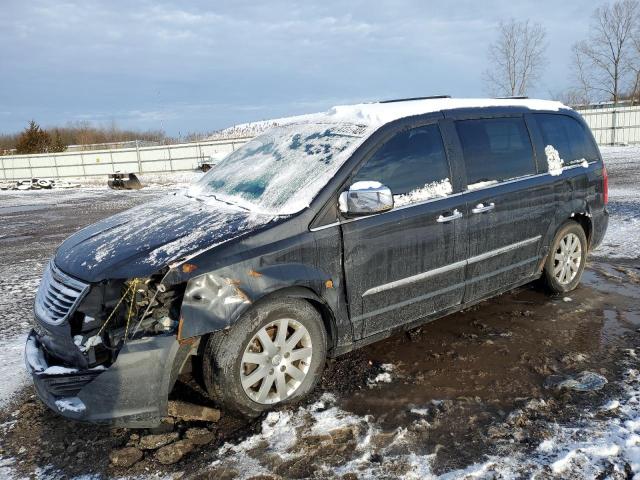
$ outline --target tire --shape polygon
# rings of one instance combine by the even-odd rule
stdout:
[[[560,227],[555,236],[544,266],[543,279],[546,287],[553,293],[560,294],[574,290],[580,282],[586,264],[588,245],[586,236],[582,227],[576,221],[568,221]]]
[[[263,301],[247,312],[229,329],[211,335],[205,347],[202,360],[203,381],[210,396],[228,412],[252,418],[277,405],[296,402],[312,391],[321,377],[326,362],[327,335],[319,312],[309,302],[296,298],[279,298]],[[301,338],[295,344],[289,345],[277,334],[285,321],[287,326],[284,340],[295,341],[294,336]],[[266,347],[262,344],[267,341],[265,334],[272,343]],[[255,383],[248,385],[255,378]]]

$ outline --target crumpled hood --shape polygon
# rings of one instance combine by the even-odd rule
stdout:
[[[185,256],[229,241],[270,222],[274,217],[240,210],[220,202],[204,202],[188,197],[183,193],[175,193],[156,201],[138,206],[84,228],[64,241],[56,252],[55,263],[63,272],[88,282],[96,282],[106,279],[119,279],[149,276],[164,266]]]

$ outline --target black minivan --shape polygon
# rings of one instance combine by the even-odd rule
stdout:
[[[209,395],[226,410],[252,417],[282,402],[293,402],[313,390],[327,359],[469,306],[542,277],[551,293],[567,292],[578,286],[588,253],[602,241],[607,225],[607,176],[597,145],[580,115],[557,102],[520,99],[469,100],[445,98],[427,98],[339,107],[271,129],[229,155],[188,189],[132,209],[85,228],[63,242],[46,269],[35,302],[35,325],[26,342],[25,359],[40,398],[54,411],[74,419],[141,427],[154,427],[167,412],[168,397],[179,374],[196,368]]]

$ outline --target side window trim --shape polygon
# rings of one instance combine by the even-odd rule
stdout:
[[[536,166],[536,173],[539,174],[547,173],[547,160],[544,151],[543,138],[532,112],[524,114],[524,118],[530,138],[533,150],[535,166]]]

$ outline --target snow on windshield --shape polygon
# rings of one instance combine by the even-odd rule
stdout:
[[[277,127],[254,139],[228,156],[219,164],[214,167],[196,184],[189,191],[190,195],[202,197],[210,196],[235,204],[253,211],[276,214],[293,214],[307,207],[320,190],[364,139],[368,129],[362,125],[306,123]]]

